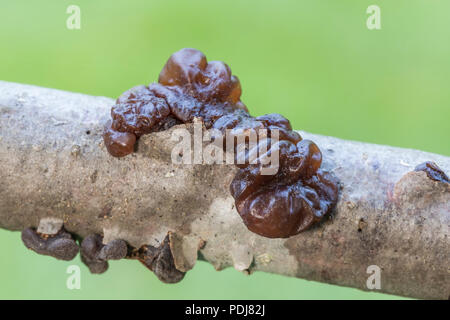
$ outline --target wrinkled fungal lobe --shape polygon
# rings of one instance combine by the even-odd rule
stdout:
[[[238,78],[232,74],[228,65],[219,61],[208,61],[202,52],[194,49],[182,49],[171,56],[160,73],[158,82],[145,86],[137,86],[127,91],[120,96],[111,110],[112,121],[108,124],[104,134],[105,145],[112,156],[123,157],[133,152],[136,141],[141,135],[164,130],[178,124],[192,122],[194,118],[201,118],[206,128],[213,128],[232,136],[237,137],[252,128],[257,134],[265,130],[266,136],[258,141],[257,150],[252,150],[247,144],[245,150],[247,159],[252,152],[259,151],[263,143],[268,145],[267,153],[278,151],[279,156],[279,170],[273,175],[263,175],[261,163],[251,164],[247,163],[238,165],[239,169],[230,186],[231,195],[235,198],[237,210],[249,230],[263,236],[273,238],[284,238],[292,236],[310,227],[328,213],[337,201],[338,188],[336,180],[329,174],[321,171],[322,155],[317,145],[308,140],[303,140],[297,132],[293,131],[289,121],[279,114],[274,114],[252,117],[245,106],[240,100],[242,89]],[[279,138],[273,142],[275,131]]]

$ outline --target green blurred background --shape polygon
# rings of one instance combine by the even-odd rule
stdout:
[[[0,79],[97,95],[115,97],[130,87],[155,81],[169,54],[184,47],[193,47],[202,50],[210,60],[223,60],[229,64],[242,83],[244,101],[253,115],[275,112],[285,115],[297,129],[349,139],[418,149],[450,155],[450,61],[450,0],[353,1],[349,0],[309,1],[292,0],[154,1],[122,0],[48,1],[0,0]],[[21,242],[19,233],[1,230],[0,298],[87,298],[186,299],[190,298],[217,299],[316,299],[389,299],[397,297],[261,273],[246,276],[231,269],[217,272],[209,265],[200,261],[181,283],[174,285],[161,284],[151,272],[135,261],[112,262],[108,273],[98,276],[90,275],[80,261],[62,262],[27,251]],[[66,267],[78,263],[82,269],[82,290],[66,290]],[[366,26],[366,8],[372,4],[380,5],[382,29],[369,31]],[[71,3],[81,7],[81,30],[66,29],[67,8]]]

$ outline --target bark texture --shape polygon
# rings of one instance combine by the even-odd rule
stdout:
[[[214,265],[217,270],[230,266],[247,273],[258,270],[367,290],[368,265],[378,265],[381,269],[381,292],[413,297],[448,299],[450,292],[450,184],[433,180],[423,171],[413,171],[417,164],[433,160],[445,173],[450,171],[450,157],[413,150],[349,141],[302,132],[303,137],[315,141],[323,153],[323,167],[339,179],[341,187],[339,201],[333,213],[317,226],[289,239],[271,239],[262,237],[248,231],[234,208],[234,201],[229,192],[229,185],[237,169],[230,165],[173,165],[170,154],[177,142],[171,139],[173,129],[141,137],[135,154],[120,159],[111,157],[104,147],[102,137],[103,126],[110,116],[111,99],[0,81],[0,227],[11,230],[22,230],[31,226],[52,235],[64,225],[65,230],[82,238],[95,234],[104,235],[103,243],[120,238],[135,248],[146,246],[160,247],[167,235],[176,269],[184,273],[193,267],[198,257]]]

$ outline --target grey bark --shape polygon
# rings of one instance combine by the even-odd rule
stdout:
[[[171,161],[171,150],[177,142],[170,140],[173,129],[141,137],[135,154],[119,159],[111,157],[105,149],[101,136],[104,124],[109,118],[112,99],[0,81],[0,227],[11,230],[22,230],[28,227],[38,227],[51,233],[63,223],[66,230],[81,237],[103,233],[105,243],[120,238],[136,248],[146,245],[159,246],[168,233],[176,269],[184,272],[192,268],[198,257],[214,265],[217,270],[232,266],[243,272],[263,271],[367,290],[368,266],[375,265],[381,268],[381,292],[411,297],[448,299],[450,293],[449,242],[450,207],[450,184],[430,179],[424,171],[413,172],[415,166],[425,161],[435,161],[447,174],[450,169],[450,157],[413,150],[349,141],[302,132],[302,136],[316,142],[322,151],[324,160],[323,167],[339,179],[341,186],[339,201],[333,213],[317,226],[289,239],[268,239],[247,231],[236,210],[228,188],[237,168],[229,165],[174,165]]]

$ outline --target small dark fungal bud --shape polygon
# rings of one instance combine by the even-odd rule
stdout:
[[[111,130],[111,128],[105,128],[104,137],[105,146],[110,154],[116,157],[122,157],[132,153],[134,150],[134,145],[136,141],[136,137],[133,133],[123,132],[119,132]]]
[[[438,167],[436,163],[429,161],[422,163],[415,167],[414,171],[423,171],[427,174],[428,178],[432,179],[432,180],[446,183],[450,183],[450,181],[447,175]]]
[[[128,247],[125,241],[118,239],[111,241],[107,244],[103,246],[98,255],[99,260],[119,260],[125,258],[127,254],[128,248]]]
[[[185,277],[185,273],[180,271],[176,269],[172,253],[170,247],[169,239],[169,235],[167,235],[164,240],[162,244],[158,247],[148,246],[144,246],[139,249],[137,255],[138,260],[142,263],[149,269],[155,273],[159,280],[165,283],[176,283],[180,281]]]
[[[112,241],[105,245],[103,243],[103,236],[96,234],[84,238],[81,244],[81,259],[88,267],[91,273],[96,274],[104,273],[108,268],[108,260],[118,260],[122,259],[126,257],[128,251],[128,247],[125,241],[117,239]]]
[[[69,261],[75,258],[79,251],[79,247],[69,232],[62,229],[57,233],[53,235],[49,235],[36,232],[36,230],[32,228],[28,228],[24,230],[23,229],[21,237],[23,242],[27,248],[32,250],[39,254],[51,256],[57,259]]]
[[[102,242],[102,237],[99,235],[92,235],[83,239],[81,246],[81,259],[84,264],[88,267],[91,273],[96,274],[104,273],[108,268],[108,262],[98,259],[97,257],[100,252],[103,245]]]
[[[248,142],[244,142],[244,146],[227,146],[227,141],[223,145],[224,149],[233,148],[239,170],[231,183],[230,190],[235,202],[238,213],[249,230],[263,236],[273,238],[285,238],[293,236],[315,224],[331,211],[337,201],[339,188],[337,180],[331,175],[321,170],[322,156],[320,149],[314,142],[303,139],[297,132],[293,131],[289,120],[278,114],[263,115],[255,118],[250,115],[246,107],[240,100],[242,89],[238,78],[233,75],[228,65],[219,61],[208,61],[203,53],[194,49],[186,48],[175,53],[168,59],[159,76],[159,81],[148,86],[138,86],[127,91],[120,96],[111,110],[112,119],[104,134],[105,145],[110,154],[117,157],[125,156],[133,152],[135,141],[143,134],[165,130],[176,124],[183,123],[191,123],[197,118],[201,118],[206,129],[215,129],[233,140],[250,132],[265,136],[257,141],[257,146],[251,146]],[[264,157],[279,153],[279,168],[272,174],[266,174],[262,167]],[[253,155],[259,156],[251,165],[248,160]]]

